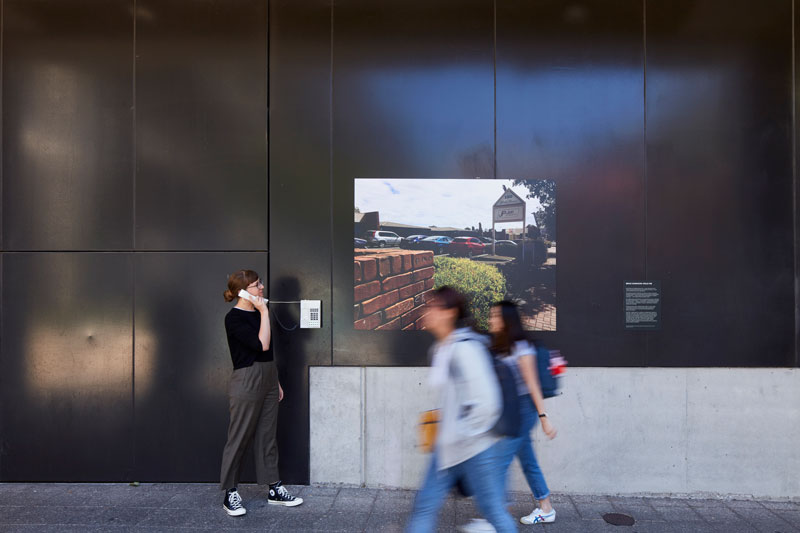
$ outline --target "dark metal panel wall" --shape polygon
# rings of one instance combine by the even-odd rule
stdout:
[[[132,258],[130,254],[74,253],[14,253],[3,257],[2,332],[0,371],[2,378],[2,481],[89,481],[126,479],[131,472],[133,455],[132,394]]]
[[[494,178],[494,131],[493,2],[486,0],[432,2],[399,0],[378,3],[364,0],[336,2],[334,17],[333,62],[333,233],[334,316],[342,318],[334,323],[334,364],[426,364],[426,349],[431,337],[421,332],[368,332],[352,330],[352,313],[352,243],[353,177]]]
[[[267,250],[267,162],[266,158],[267,52],[266,0],[198,0],[190,3],[180,0],[138,0],[137,5],[136,52],[136,144],[137,148],[136,205],[136,245],[138,249],[177,250]]]
[[[276,318],[273,345],[279,365],[280,378],[286,394],[279,413],[279,447],[281,451],[281,474],[287,482],[305,483],[309,482],[308,365],[331,365],[331,193],[330,182],[331,1],[305,1],[284,0],[270,2],[270,219],[270,298],[279,301],[294,301],[302,299],[322,299],[322,329],[284,330],[296,326],[299,319],[298,305],[271,304],[271,310]]]
[[[3,227],[5,248],[14,250],[129,249],[132,245],[132,103],[133,23],[130,0],[81,0],[70,2],[47,0],[6,0],[3,4],[3,170],[4,184]]]
[[[647,364],[655,366],[773,366],[794,364],[794,297],[792,138],[792,3],[788,0],[771,2],[756,9],[747,0],[648,2],[647,67],[647,277],[662,280],[664,321],[661,333],[651,335]]]
[[[644,23],[642,2],[631,0],[583,0],[579,2],[503,0],[497,2],[497,166],[499,178],[551,179],[556,181],[558,214],[557,332],[536,334],[564,351],[572,365],[644,365],[645,341],[642,335],[625,333],[622,312],[622,280],[644,277],[644,194],[643,95]]]
[[[798,136],[798,117],[796,111],[798,104],[799,97],[797,89],[798,73],[800,66],[800,47],[795,36],[793,43],[794,60],[793,97],[793,103],[795,107],[793,128],[794,142],[793,178],[794,188],[794,242],[794,300],[795,335],[794,366],[800,368],[800,217],[798,211],[800,204],[800,190],[797,173],[798,163],[798,154],[800,154],[800,136]],[[798,27],[800,15],[794,2],[793,9],[794,17],[793,24],[794,32]]]
[[[548,337],[576,365],[795,366],[794,235],[791,127],[791,1],[779,0],[754,7],[743,0],[613,1],[478,1],[299,2],[258,0],[136,1],[107,1],[3,0],[2,19],[2,246],[0,278],[0,480],[216,480],[227,419],[225,393],[230,366],[224,339],[222,290],[229,271],[253,265],[269,281],[272,300],[322,299],[323,329],[285,331],[275,322],[274,346],[287,396],[280,414],[281,473],[288,482],[308,482],[308,366],[330,364],[423,365],[430,337],[422,332],[357,332],[352,329],[351,243],[354,177],[545,178],[557,181],[559,209],[558,331]],[[622,326],[622,279],[639,277],[662,280],[664,321],[661,333],[625,333]],[[274,304],[272,313],[287,327],[297,324],[297,308]],[[267,166],[267,100],[271,101],[271,149]],[[267,60],[274,76],[267,94]]]
[[[226,439],[228,416],[227,385],[232,369],[224,328],[224,317],[232,305],[225,303],[222,297],[228,274],[242,268],[253,268],[266,280],[268,259],[266,253],[228,253],[156,253],[140,254],[135,257],[135,430],[136,460],[135,479],[142,481],[214,481],[218,479],[222,452]],[[244,470],[252,477],[253,468]]]
[[[5,418],[4,414],[7,402],[10,400],[4,392],[7,388],[4,381],[9,378],[4,370],[7,365],[10,358],[3,348],[3,342],[5,338],[3,330],[4,318],[3,292],[4,268],[3,270],[5,254],[0,252],[0,480],[6,480],[5,468],[4,437],[6,430]],[[2,20],[0,14],[0,21]]]

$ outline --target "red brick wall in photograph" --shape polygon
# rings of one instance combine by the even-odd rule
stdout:
[[[407,330],[422,329],[422,318],[425,313],[426,305],[432,294],[434,282],[433,251],[387,250],[356,249],[354,259],[354,328],[362,330],[381,330],[398,329]]]

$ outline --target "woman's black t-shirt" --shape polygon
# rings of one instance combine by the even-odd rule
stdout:
[[[273,361],[271,346],[265,352],[258,336],[261,320],[260,311],[247,311],[234,307],[227,314],[225,318],[225,325],[229,347],[234,369],[252,366],[255,361],[262,362]]]

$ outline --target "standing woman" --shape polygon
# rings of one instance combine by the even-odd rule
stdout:
[[[556,430],[551,424],[544,407],[544,401],[539,382],[536,360],[536,349],[526,340],[516,305],[508,301],[501,301],[490,308],[489,329],[492,336],[492,352],[512,368],[517,378],[517,386],[520,402],[521,427],[519,435],[506,441],[506,452],[502,466],[504,473],[508,468],[515,455],[519,458],[523,472],[535,498],[540,504],[528,515],[521,517],[520,522],[524,524],[555,522],[556,513],[551,504],[549,490],[534,453],[530,434],[539,419],[542,424],[542,429],[548,438],[553,439],[556,435]]]
[[[289,506],[300,505],[304,500],[292,496],[280,482],[278,468],[278,451],[276,439],[278,404],[283,398],[283,391],[278,381],[277,370],[270,347],[271,333],[268,308],[263,296],[263,285],[257,273],[251,270],[240,270],[230,275],[224,297],[226,302],[238,301],[225,317],[225,326],[233,367],[228,390],[230,418],[227,441],[222,456],[220,489],[225,490],[223,507],[230,516],[240,516],[245,514],[237,488],[240,479],[242,456],[249,443],[253,442],[257,481],[259,485],[269,485],[268,503]],[[255,298],[255,304],[238,296],[240,290],[245,290]]]

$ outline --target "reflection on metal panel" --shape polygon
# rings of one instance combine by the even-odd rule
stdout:
[[[67,3],[42,0],[4,1],[3,38],[3,188],[4,244],[6,249],[70,249],[91,250],[128,248],[132,246],[132,132],[133,80],[132,76],[133,22],[128,0],[82,0]]]
[[[594,0],[570,2],[514,0],[497,2],[497,165],[499,178],[552,178],[558,187],[558,332],[541,336],[549,345],[561,348],[573,365],[644,365],[645,337],[620,334],[623,323],[619,285],[622,279],[639,279],[645,274],[645,215],[643,45],[643,11],[641,2]]]
[[[136,245],[138,249],[163,250],[267,250],[267,160],[266,149],[267,111],[266,0],[199,0],[191,3],[191,8],[182,0],[139,0],[136,5],[141,14],[137,21],[137,133]]]
[[[241,268],[255,269],[266,280],[268,255],[242,253],[206,254],[184,253],[146,253],[135,257],[135,380],[137,479],[143,481],[173,480],[178,481],[215,481],[219,474],[219,463],[227,432],[228,416],[227,387],[232,368],[224,326],[224,317],[233,304],[226,303],[222,296],[229,274]],[[273,342],[283,334],[274,325]],[[293,390],[293,397],[287,399],[287,405],[298,400]],[[244,479],[250,480],[253,470],[249,469]],[[184,453],[188,444],[193,453]]]
[[[648,278],[661,280],[663,291],[663,331],[651,334],[647,364],[675,366],[776,366],[792,364],[795,340],[794,295],[792,137],[791,131],[792,101],[787,97],[793,84],[791,2],[772,2],[767,9],[754,10],[749,2],[738,0],[724,3],[682,0],[672,3],[648,3],[647,131],[648,193],[647,198]]]
[[[333,55],[333,185],[334,259],[333,303],[334,321],[334,364],[425,364],[428,335],[418,332],[383,332],[380,336],[352,329],[352,321],[343,318],[353,316],[352,267],[352,241],[353,179],[371,177],[404,178],[494,178],[494,133],[493,2],[481,0],[454,3],[415,1],[370,2],[352,0],[335,4]]]
[[[128,478],[133,463],[132,430],[132,260],[126,254],[20,253],[5,255],[3,259],[2,330],[2,357],[0,361],[3,431],[3,480],[78,481],[120,480]]]
[[[491,1],[475,0],[458,2],[456,17],[454,4],[429,2],[423,0],[380,2],[351,0],[336,3],[333,66],[335,97],[333,101],[334,169],[335,180],[343,186],[353,177],[494,177],[494,149],[493,6]]]
[[[65,398],[79,391],[83,394],[109,395],[131,384],[131,358],[108,357],[109,353],[122,354],[131,352],[131,323],[111,322],[103,325],[89,322],[65,328],[62,323],[36,324],[27,331],[23,345],[26,351],[22,354],[25,367],[24,376],[26,388],[31,394],[44,398]],[[137,382],[146,387],[149,381],[147,368],[145,364],[137,368]]]

